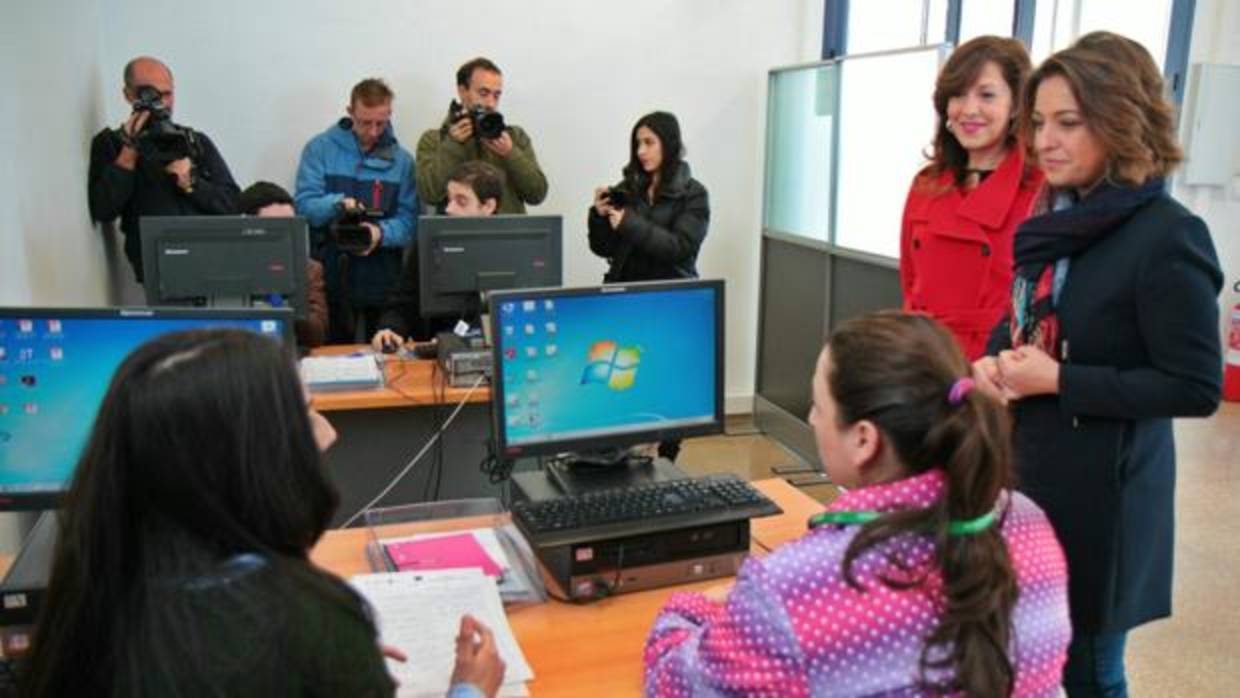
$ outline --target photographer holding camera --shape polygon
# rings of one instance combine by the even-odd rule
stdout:
[[[422,200],[442,214],[447,204],[446,186],[449,174],[463,162],[477,160],[485,162],[503,171],[505,181],[500,214],[525,213],[527,204],[536,206],[545,199],[548,187],[546,178],[538,163],[529,136],[522,128],[506,123],[498,108],[503,89],[502,72],[491,60],[479,57],[464,64],[456,73],[457,97],[450,105],[448,115],[441,127],[424,132],[416,148],[418,166],[417,183]]]
[[[134,110],[121,127],[104,129],[92,139],[89,169],[88,201],[92,220],[105,223],[121,217],[120,227],[125,236],[124,251],[134,270],[137,283],[143,283],[142,255],[139,222],[141,216],[172,215],[234,214],[238,207],[239,190],[218,150],[206,135],[172,121],[175,93],[171,71],[158,59],[139,56],[125,65],[123,95]]]
[[[608,260],[610,268],[603,279],[607,283],[689,278],[697,278],[696,259],[708,229],[710,216],[708,194],[704,186],[692,177],[689,165],[684,161],[680,128],[675,115],[665,112],[653,112],[642,117],[633,128],[630,140],[630,161],[623,169],[623,180],[613,187],[597,187],[593,204],[588,211],[589,245],[595,254]]]
[[[623,180],[614,186],[596,188],[594,200],[587,213],[589,246],[595,254],[608,260],[609,268],[604,277],[605,283],[697,278],[696,259],[709,227],[710,215],[708,192],[702,184],[691,176],[689,164],[683,160],[684,150],[678,121],[672,113],[657,111],[641,117],[633,127],[630,138],[630,160],[622,170]],[[680,441],[664,441],[659,444],[658,455],[674,461],[680,449]]]
[[[297,214],[305,216],[311,228],[311,254],[324,264],[330,310],[329,343],[347,343],[357,340],[359,321],[366,339],[374,335],[384,300],[399,276],[403,252],[415,235],[417,203],[412,155],[398,144],[391,123],[393,92],[382,80],[368,77],[353,87],[346,116],[305,144],[298,167],[295,198]]]

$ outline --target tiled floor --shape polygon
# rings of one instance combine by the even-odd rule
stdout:
[[[1127,662],[1131,696],[1170,697],[1240,696],[1240,570],[1240,432],[1240,404],[1224,403],[1217,414],[1208,419],[1180,420],[1176,423],[1178,458],[1176,558],[1173,617],[1138,628],[1130,635]],[[776,443],[757,432],[742,418],[729,423],[729,435],[686,441],[677,464],[690,473],[731,472],[750,479],[772,478],[771,466],[795,464],[797,459]],[[837,494],[833,485],[807,487],[805,492],[826,503]]]

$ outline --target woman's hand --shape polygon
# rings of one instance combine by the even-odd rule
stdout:
[[[1008,401],[1008,394],[1003,384],[997,358],[993,356],[983,356],[972,363],[972,376],[976,387],[983,393],[1005,405]]]
[[[469,615],[462,616],[456,643],[456,657],[454,670],[450,680],[451,684],[464,683],[472,684],[487,696],[495,696],[502,682],[506,667],[504,661],[499,657],[493,634],[486,626]]]
[[[611,210],[606,214],[612,229],[614,230],[618,230],[623,220],[625,213],[625,209],[608,208]]]
[[[1058,393],[1059,383],[1060,364],[1039,347],[1026,345],[1014,350],[1001,351],[997,361],[1002,384],[1006,389],[1010,399],[1029,397],[1038,395]]]
[[[597,214],[601,216],[608,217],[610,213],[613,209],[608,198],[608,187],[596,187],[594,191],[594,201],[593,205]]]

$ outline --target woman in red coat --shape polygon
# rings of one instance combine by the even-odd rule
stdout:
[[[1040,172],[1026,165],[1013,125],[1020,108],[1021,87],[1032,66],[1024,46],[1019,40],[983,35],[957,47],[938,76],[933,99],[939,120],[930,163],[916,176],[907,199],[902,221],[900,271],[905,311],[926,312],[947,325],[969,358],[982,356],[989,333],[1008,306],[1013,272],[1012,242],[1016,226],[1027,217],[1043,179]]]

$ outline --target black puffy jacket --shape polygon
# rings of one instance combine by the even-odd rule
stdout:
[[[683,162],[669,184],[660,191],[652,206],[644,193],[629,192],[630,200],[619,229],[613,230],[607,218],[598,214],[591,205],[588,214],[589,244],[594,253],[609,260],[610,268],[604,278],[605,282],[621,282],[689,278],[697,277],[696,258],[707,232],[710,216],[707,190],[701,183],[692,178],[689,165]],[[615,186],[628,190],[632,188],[623,182]]]

